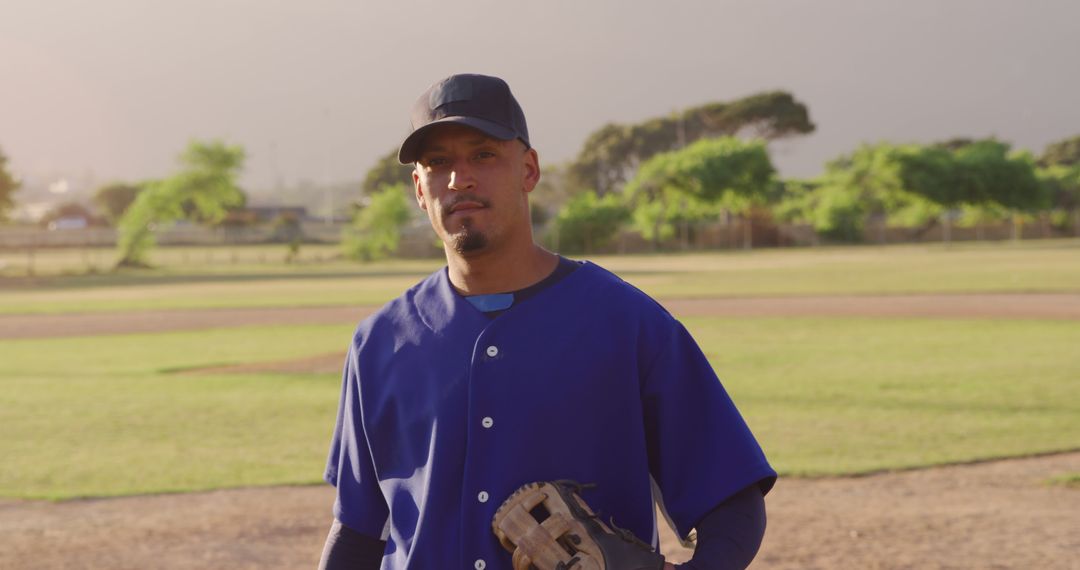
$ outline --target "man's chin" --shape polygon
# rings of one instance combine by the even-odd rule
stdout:
[[[465,255],[479,253],[483,251],[488,245],[487,237],[481,232],[466,230],[450,235],[448,243],[453,250],[460,254]]]

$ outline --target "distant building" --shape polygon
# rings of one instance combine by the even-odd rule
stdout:
[[[47,225],[47,229],[51,231],[76,230],[84,229],[90,226],[90,221],[85,217],[63,217],[50,221]]]

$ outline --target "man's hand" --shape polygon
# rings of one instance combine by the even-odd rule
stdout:
[[[664,570],[676,570],[674,565],[673,565],[670,563],[665,563],[664,568]]]

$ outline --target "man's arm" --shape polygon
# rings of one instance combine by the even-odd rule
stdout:
[[[376,570],[380,567],[385,549],[386,543],[358,532],[344,525],[335,518],[330,529],[319,565],[319,570]]]
[[[665,570],[744,570],[756,556],[764,535],[766,524],[765,502],[759,485],[755,483],[732,496],[707,514],[697,526],[697,544],[693,558],[680,566],[665,565]]]

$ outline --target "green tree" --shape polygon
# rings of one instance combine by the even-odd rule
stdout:
[[[365,195],[372,195],[386,187],[401,184],[411,188],[413,184],[412,178],[413,166],[400,164],[397,159],[398,151],[396,147],[385,155],[379,158],[374,166],[368,170],[362,184],[362,190]]]
[[[806,224],[812,224],[812,214],[816,205],[818,180],[786,179],[779,183],[779,195],[775,198],[772,208],[773,214],[776,219],[788,222]]]
[[[8,171],[8,159],[0,148],[0,221],[7,219],[8,212],[14,207],[14,200],[13,195],[20,187],[20,181]]]
[[[941,210],[937,218],[942,225],[945,241],[950,240],[952,220],[958,213],[972,215],[979,220],[995,215],[1002,210],[1012,212],[1013,223],[1018,223],[1022,217],[1030,217],[1037,211],[1045,209],[1049,204],[1048,188],[1039,180],[1033,157],[1027,152],[1011,152],[1008,144],[994,139],[973,140],[951,149],[936,147],[909,147],[901,157],[902,178],[907,189],[933,203],[926,211]],[[970,224],[979,223],[973,219]]]
[[[562,209],[572,196],[567,191],[566,177],[564,165],[556,164],[541,165],[541,179],[529,196],[530,214],[534,227],[540,227],[551,221],[558,212]]]
[[[1050,214],[1053,225],[1063,230],[1067,229],[1071,226],[1074,234],[1080,236],[1080,163],[1069,165],[1055,165],[1038,169],[1038,175],[1052,208]]]
[[[811,224],[817,233],[823,237],[847,241],[859,241],[862,237],[867,219],[876,216],[884,223],[896,223],[921,225],[941,214],[929,200],[908,191],[904,187],[900,157],[907,151],[905,147],[883,143],[861,146],[849,155],[842,156],[827,163],[825,173],[814,181],[794,182],[786,185],[790,193],[780,201],[777,209],[778,217],[790,221],[798,221]]]
[[[1039,160],[1039,164],[1044,167],[1055,166],[1071,166],[1080,165],[1080,135],[1052,143],[1047,146]]]
[[[935,146],[921,147],[909,144],[899,155],[901,174],[905,188],[947,208],[993,203],[1012,209],[1030,211],[1047,207],[1047,198],[1036,175],[1034,161],[1028,153],[1011,153],[1009,145],[994,139],[985,139],[970,142],[953,150]]]
[[[93,200],[110,224],[115,225],[134,201],[138,193],[142,190],[142,186],[121,182],[115,182],[99,188],[93,196]]]
[[[588,252],[608,244],[619,229],[630,218],[630,211],[618,196],[611,194],[600,197],[593,191],[587,191],[570,199],[557,214],[554,224],[558,242],[557,249],[566,252]]]
[[[925,146],[882,143],[864,146],[829,163],[823,176],[798,195],[785,198],[782,214],[785,218],[809,221],[818,233],[827,237],[851,241],[861,239],[868,218],[877,217],[885,224],[926,229],[940,223],[944,225],[946,239],[955,214],[991,215],[1002,210],[1028,212],[1045,207],[1046,193],[1035,174],[1033,161],[1029,154],[1010,152],[1008,144],[993,140],[954,139],[945,143]]]
[[[1075,235],[1080,236],[1080,135],[1049,144],[1037,162],[1040,167],[1038,175],[1044,187],[1052,208],[1051,215],[1052,223],[1060,229],[1067,229],[1071,225]]]
[[[973,139],[965,137],[956,137],[933,144],[933,146],[953,151],[966,147],[976,142],[976,139]]]
[[[714,218],[723,210],[746,218],[752,209],[767,203],[774,183],[775,172],[763,140],[743,141],[733,137],[702,139],[683,149],[657,154],[641,165],[636,175],[627,185],[625,193],[633,205],[635,226],[658,246],[661,240],[674,234],[677,227]],[[750,248],[749,224],[743,243]]]
[[[1015,214],[997,203],[988,203],[976,205],[964,204],[959,207],[959,216],[956,221],[957,226],[975,229],[977,240],[983,239],[983,225],[993,224],[1010,221],[1014,218]]]
[[[370,261],[382,259],[391,255],[397,250],[400,240],[401,229],[411,219],[413,212],[410,206],[408,187],[399,183],[390,186],[386,186],[371,195],[368,204],[357,211],[350,226],[344,231],[342,244],[345,255],[351,259],[362,261]]]
[[[576,159],[569,166],[567,172],[570,185],[581,190],[594,189],[601,195],[619,190],[635,173],[638,165],[657,154],[677,149],[700,139],[744,135],[770,140],[812,132],[815,127],[810,119],[807,107],[789,93],[778,91],[758,94],[730,102],[716,102],[692,108],[663,117],[653,118],[634,125],[607,124],[590,135]]]
[[[228,145],[220,141],[201,142],[193,140],[180,157],[181,170],[167,179],[147,183],[120,220],[118,247],[120,255],[119,266],[147,266],[149,252],[155,244],[154,233],[158,225],[183,219],[190,219],[212,223],[223,219],[229,209],[244,204],[245,196],[236,181],[245,159],[243,147]]]

